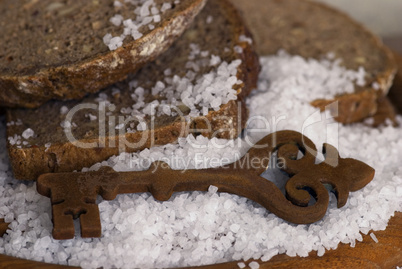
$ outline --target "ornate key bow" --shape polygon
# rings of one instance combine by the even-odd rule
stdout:
[[[114,200],[118,194],[128,193],[149,192],[158,200],[163,201],[168,200],[174,192],[187,191],[207,191],[210,185],[218,186],[218,191],[236,194],[250,199],[260,204],[279,217],[297,224],[306,224],[318,221],[325,215],[329,201],[329,195],[325,185],[330,185],[337,198],[338,207],[344,206],[347,201],[350,191],[356,191],[362,188],[372,180],[375,173],[374,169],[362,162],[350,158],[346,159],[340,158],[337,149],[325,143],[323,149],[326,161],[315,165],[316,153],[316,148],[311,140],[299,133],[292,131],[280,131],[266,136],[250,149],[243,158],[236,162],[222,167],[199,170],[173,170],[164,162],[154,162],[149,170],[138,172],[116,172],[111,168],[105,167],[95,172],[71,173],[45,174],[40,176],[37,183],[37,189],[39,193],[51,198],[53,221],[53,238],[58,239],[72,239],[75,233],[73,219],[80,218],[81,232],[82,237],[101,237],[101,225],[99,211],[96,201],[97,195],[101,195],[105,200]],[[282,170],[289,174],[290,178],[286,184],[286,195],[285,197],[275,184],[260,176],[268,167],[271,156],[276,152],[279,160],[284,161]],[[315,198],[316,202],[309,206],[310,194]],[[305,155],[300,159],[296,159],[300,150]]]

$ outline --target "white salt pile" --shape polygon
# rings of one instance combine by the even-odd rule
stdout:
[[[104,165],[109,165],[118,170],[145,170],[153,160],[168,160],[174,168],[191,167],[201,168],[211,166],[210,160],[215,157],[227,163],[239,158],[249,147],[248,140],[255,141],[269,132],[284,129],[290,129],[305,133],[318,145],[327,140],[338,147],[342,157],[352,157],[366,162],[377,170],[375,179],[362,190],[351,194],[346,206],[338,210],[336,206],[336,198],[332,195],[327,215],[320,221],[310,225],[295,225],[287,223],[253,202],[237,196],[216,192],[216,188],[211,187],[208,193],[193,192],[175,194],[168,202],[160,203],[148,194],[121,195],[114,201],[98,201],[102,223],[102,239],[81,239],[77,230],[77,239],[57,242],[51,238],[51,212],[49,199],[36,194],[35,183],[22,183],[13,179],[6,155],[4,124],[1,124],[0,150],[0,217],[11,223],[9,232],[0,240],[0,253],[25,258],[49,262],[81,266],[85,268],[139,268],[191,266],[254,258],[266,261],[281,252],[291,256],[307,256],[310,251],[316,250],[321,257],[327,250],[336,248],[340,242],[353,246],[362,239],[362,234],[385,229],[388,221],[395,211],[402,211],[402,169],[399,161],[402,157],[402,127],[383,126],[376,130],[361,124],[342,126],[334,123],[328,114],[319,112],[309,105],[311,99],[335,94],[341,86],[346,91],[352,82],[364,80],[364,72],[344,70],[331,61],[308,61],[281,53],[277,56],[261,58],[263,66],[258,89],[248,100],[251,116],[246,137],[232,141],[189,137],[180,140],[179,144],[157,147],[134,154],[123,154],[91,168],[95,170]],[[276,170],[265,172],[265,177],[282,185],[286,177]],[[402,125],[402,117],[397,117],[398,122]],[[259,133],[250,129],[259,127]],[[239,267],[246,266],[240,262]]]
[[[133,14],[134,19],[130,18],[125,18],[120,14],[116,14],[110,18],[110,22],[117,27],[124,25],[122,35],[113,37],[110,33],[106,34],[103,38],[104,43],[108,46],[111,51],[115,50],[123,45],[123,41],[125,40],[127,36],[131,36],[135,40],[140,39],[143,35],[144,30],[143,27],[148,26],[148,30],[152,30],[155,28],[155,24],[161,22],[161,15],[168,10],[172,8],[174,4],[179,4],[181,1],[165,1],[159,8],[155,0],[125,0],[123,5],[123,1],[118,1],[114,1],[114,6],[118,8],[124,5],[130,6],[134,7]]]
[[[222,61],[219,56],[211,55],[209,58],[209,51],[201,51],[199,44],[191,43],[190,45],[191,51],[185,66],[186,70],[186,75],[181,77],[173,73],[170,68],[164,71],[165,76],[163,81],[157,81],[151,89],[141,87],[136,79],[129,83],[134,106],[123,108],[122,113],[138,117],[145,117],[146,115],[159,116],[164,114],[170,116],[176,113],[171,107],[187,106],[190,110],[189,116],[194,117],[202,115],[207,115],[210,109],[217,111],[231,100],[237,100],[237,91],[233,89],[234,85],[243,83],[237,77],[238,67],[243,62],[239,59],[230,62]],[[144,102],[145,97],[150,94],[162,96],[161,100],[155,100],[149,103]],[[199,71],[208,66],[214,66],[212,70],[204,74]],[[100,98],[101,101],[108,100],[107,96]]]

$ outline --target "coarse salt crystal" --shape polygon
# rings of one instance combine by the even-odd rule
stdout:
[[[159,13],[159,9],[157,7],[153,6],[151,9],[151,13],[154,15],[160,14]]]
[[[372,87],[374,88],[372,89],[379,90],[380,90],[380,84],[377,82],[373,82]]]
[[[65,114],[67,114],[69,110],[68,107],[64,106],[63,105],[60,109],[60,113],[64,115]]]
[[[110,33],[107,33],[103,38],[103,42],[108,46],[109,46],[110,42],[113,37]]]
[[[159,15],[154,15],[153,18],[154,22],[157,23],[161,21],[161,16]]]
[[[111,18],[110,17],[110,22],[116,26],[120,26],[121,25],[123,20],[123,16],[119,14],[116,14],[116,15]]]
[[[379,242],[377,238],[374,233],[370,233],[370,236],[376,244],[377,243]]]
[[[115,128],[116,130],[120,130],[124,128],[125,124],[124,123],[117,125]]]
[[[212,194],[217,193],[218,189],[218,187],[211,185],[208,190],[208,192]]]
[[[121,7],[124,5],[119,1],[114,1],[114,6],[117,7]]]
[[[137,126],[137,130],[140,131],[145,131],[147,128],[146,123],[142,122],[140,122]]]
[[[252,269],[258,269],[260,266],[258,262],[254,261],[250,263],[249,262],[249,267]]]
[[[147,0],[149,1],[145,1],[142,5],[140,11],[140,15],[141,17],[145,17],[150,15],[150,11],[149,9],[152,4],[153,4],[153,0]]]
[[[171,3],[167,2],[164,2],[161,8],[161,12],[163,12],[163,13],[172,8],[172,7]]]
[[[88,116],[91,122],[92,121],[93,121],[97,119],[97,116],[94,115],[90,113],[89,112]]]
[[[61,123],[61,127],[64,128],[71,128],[72,125],[70,121],[64,120],[66,121],[62,121]]]
[[[108,47],[109,45],[109,49],[113,51],[122,46],[123,42],[122,38],[118,36],[119,37],[113,37],[110,41]]]
[[[22,136],[24,139],[28,139],[34,136],[34,131],[30,128],[26,129],[22,134]]]
[[[211,24],[213,21],[213,16],[209,15],[206,20],[207,25],[208,24]]]
[[[49,142],[50,143],[46,143],[45,146],[46,150],[44,151],[46,151],[50,148],[52,144]]]
[[[221,63],[221,58],[219,56],[211,55],[210,65],[213,66],[214,66]]]
[[[235,52],[239,54],[242,54],[243,52],[243,48],[240,46],[235,46],[234,49]]]
[[[242,269],[246,267],[246,264],[244,262],[240,262],[236,265],[238,265],[238,267]]]
[[[244,42],[248,42],[246,43],[252,44],[253,42],[253,40],[251,38],[244,35],[242,35],[239,37],[239,41]]]

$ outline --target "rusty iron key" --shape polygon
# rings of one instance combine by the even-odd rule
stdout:
[[[173,170],[165,162],[154,162],[147,171],[133,172],[117,172],[108,166],[94,172],[55,173],[42,175],[38,178],[37,189],[39,193],[51,198],[53,222],[53,238],[58,239],[73,239],[75,234],[73,219],[80,218],[81,237],[101,237],[101,224],[99,211],[96,201],[98,194],[107,200],[114,200],[118,194],[131,193],[150,192],[158,201],[167,201],[174,192],[189,191],[207,191],[211,185],[218,187],[218,191],[230,193],[245,197],[258,203],[279,217],[287,221],[298,224],[308,224],[318,221],[325,215],[329,201],[329,193],[324,185],[330,185],[337,198],[338,207],[344,206],[347,201],[350,191],[355,191],[361,189],[373,179],[375,170],[364,163],[354,159],[341,159],[337,149],[330,145],[324,144],[325,161],[319,164],[315,164],[316,154],[316,148],[312,141],[298,132],[290,131],[281,131],[266,136],[250,149],[243,158],[231,164],[216,168],[196,170]],[[286,184],[286,197],[275,184],[260,176],[268,167],[270,158],[276,151],[278,159],[284,161],[282,170],[289,174],[290,178]],[[309,206],[311,194],[317,202]],[[300,150],[305,155],[301,158],[297,159]]]

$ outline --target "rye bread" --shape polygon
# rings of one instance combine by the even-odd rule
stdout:
[[[10,109],[7,113],[8,150],[15,178],[33,180],[43,173],[56,172],[65,172],[79,170],[105,160],[121,151],[133,152],[156,145],[162,145],[174,142],[181,136],[185,136],[189,133],[200,134],[209,137],[233,138],[238,136],[247,119],[247,111],[243,100],[256,86],[258,74],[260,69],[258,57],[255,53],[251,37],[236,9],[226,0],[216,0],[208,2],[203,11],[198,15],[190,28],[163,54],[154,62],[147,65],[136,74],[96,94],[91,95],[79,101],[51,101],[36,109]],[[223,67],[238,62],[231,77],[220,82],[233,81],[229,90],[234,92],[235,98],[220,106],[216,110],[209,107],[205,116],[189,116],[191,109],[183,104],[184,100],[176,102],[176,107],[184,116],[162,114],[156,117],[154,127],[150,126],[152,118],[149,114],[145,116],[147,131],[140,131],[139,122],[130,122],[122,128],[137,129],[133,134],[128,130],[126,134],[118,135],[119,124],[117,119],[125,113],[134,114],[129,108],[142,103],[137,94],[141,94],[140,86],[145,89],[144,102],[148,104],[156,100],[162,102],[168,98],[160,92],[150,93],[161,82],[165,82],[167,88],[174,79],[193,77],[194,85],[200,86],[199,79],[206,78],[205,74],[215,74],[211,77],[218,77],[227,73]],[[110,128],[106,128],[104,136],[99,134],[101,115],[95,110],[89,109],[79,111],[68,125],[73,125],[72,132],[77,141],[88,143],[97,142],[97,146],[87,149],[69,142],[64,131],[66,114],[59,113],[63,110],[67,111],[79,104],[100,104],[107,99],[105,113],[108,121],[112,121],[113,115],[117,123]],[[127,146],[118,139],[124,138],[131,143],[139,141],[144,133],[147,141],[139,146]],[[171,88],[170,94],[176,94],[181,86]],[[211,81],[207,79],[202,82],[212,86],[216,78]],[[194,62],[201,69],[194,73]],[[154,130],[154,137],[150,137],[150,130]],[[201,105],[191,108],[196,111]],[[183,123],[189,128],[183,129]],[[211,123],[209,131],[207,122]],[[144,104],[140,110],[144,112]],[[222,91],[218,86],[216,90]]]
[[[135,72],[146,63],[153,60],[170,46],[184,31],[203,7],[207,0],[182,0],[175,4],[175,0],[154,0],[155,6],[159,11],[160,21],[141,26],[138,31],[144,35],[136,40],[128,35],[120,48],[110,51],[103,39],[107,33],[118,36],[123,33],[123,23],[119,26],[115,25],[109,20],[117,14],[122,15],[123,19],[134,19],[146,17],[134,14],[135,8],[139,6],[126,1],[102,0],[64,1],[42,0],[2,0],[0,7],[0,30],[2,37],[0,44],[0,106],[35,108],[51,99],[65,100],[82,98],[88,93],[94,93],[107,86],[126,78],[127,74]],[[162,3],[171,3],[171,9],[162,8]],[[116,6],[115,2],[121,3]]]
[[[387,125],[398,126],[398,123],[396,118],[397,116],[397,112],[396,108],[391,101],[389,97],[388,98],[387,96],[383,98],[378,100],[377,106],[378,108],[376,113],[372,116],[368,118],[367,118],[363,121],[365,124],[374,128],[377,128],[381,126]]]
[[[330,96],[325,100],[310,100],[313,106],[323,109],[335,100],[339,101],[339,115],[336,119],[340,122],[345,123],[357,122],[369,116],[374,115],[377,109],[377,101],[386,95],[392,83],[396,70],[395,62],[389,49],[385,47],[379,39],[364,27],[345,14],[323,4],[305,0],[231,0],[242,12],[246,22],[255,39],[257,51],[260,55],[269,55],[276,54],[281,48],[291,54],[311,58],[319,59],[331,52],[334,53],[335,57],[341,59],[344,66],[349,69],[357,70],[360,66],[364,67],[367,74],[365,86],[361,87],[356,86],[355,93],[336,96]]]
[[[402,89],[402,57],[400,53],[396,51],[393,51],[394,57],[396,61],[398,67],[398,71],[395,77],[394,82],[392,86],[389,91],[388,95],[378,101],[378,109],[375,115],[364,121],[371,126],[376,128],[382,125],[387,125],[392,124],[394,127],[399,125],[397,118],[397,114],[402,114],[402,95],[400,94]],[[386,42],[388,46],[391,45]]]

